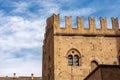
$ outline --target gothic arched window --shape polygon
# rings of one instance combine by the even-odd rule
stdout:
[[[98,65],[97,60],[96,62],[95,60],[91,62],[91,70],[94,70]]]
[[[70,49],[72,50],[69,50],[67,56],[68,54],[68,65],[71,66],[79,66],[81,61],[80,54],[78,51],[79,50],[74,49]]]
[[[69,66],[73,66],[73,56],[72,55],[68,55],[68,64]]]

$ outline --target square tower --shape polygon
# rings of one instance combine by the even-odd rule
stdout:
[[[108,29],[107,26],[107,22],[106,18],[100,18],[100,24],[101,28],[100,29],[96,29],[95,18],[88,18],[89,26],[88,30],[84,28],[84,19],[82,18],[77,17],[77,28],[72,28],[72,18],[70,17],[65,17],[65,28],[60,28],[60,18],[59,14],[57,15],[53,14],[52,16],[47,19],[47,23],[44,41],[43,48],[43,53],[42,74],[43,80],[83,80],[97,65],[102,64],[107,64],[118,65],[120,61],[120,56],[119,51],[120,45],[119,47],[120,41],[120,32],[119,28],[118,19],[116,18],[112,18],[112,29]]]

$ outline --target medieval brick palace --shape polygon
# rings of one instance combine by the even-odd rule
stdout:
[[[105,18],[100,18],[100,24],[101,28],[99,29],[96,28],[95,18],[88,18],[89,26],[89,28],[84,28],[84,19],[82,18],[77,17],[77,28],[73,28],[72,23],[72,18],[66,16],[65,19],[65,28],[61,28],[60,25],[60,16],[55,14],[52,15],[52,16],[47,19],[47,23],[45,36],[43,48],[43,66],[42,79],[45,80],[82,80],[94,69],[99,65],[102,64],[115,65],[119,65],[120,61],[120,31],[119,27],[118,18],[113,18],[111,19],[112,25],[112,29],[109,29],[107,25],[107,19]],[[92,79],[95,80],[99,80],[97,79]],[[120,70],[120,68],[117,69]],[[120,77],[120,72],[119,75]],[[120,80],[120,78],[118,79],[119,80]]]

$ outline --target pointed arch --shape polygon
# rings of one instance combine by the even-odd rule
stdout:
[[[91,58],[90,59],[90,63],[93,61],[95,61],[99,64],[103,64],[101,60],[97,57],[93,57]]]
[[[93,70],[98,66],[98,62],[96,60],[92,60],[94,61],[91,61],[91,70]]]
[[[68,49],[67,55],[68,61],[68,65],[71,66],[79,66],[81,63],[81,55],[79,51],[77,49],[73,48],[69,50]]]
[[[71,55],[76,54],[80,56],[81,56],[80,52],[76,49],[74,48],[72,48],[68,50],[67,53],[67,57],[70,53]]]

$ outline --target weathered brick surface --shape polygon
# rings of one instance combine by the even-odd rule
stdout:
[[[96,29],[95,23],[95,19],[93,18],[89,18],[89,24],[90,28],[88,29],[84,29],[83,20],[83,18],[78,18],[78,28],[72,28],[72,21],[71,17],[66,17],[66,24],[65,28],[60,28],[60,26],[59,15],[54,15],[47,19],[47,23],[45,36],[43,48],[43,80],[82,80],[92,71],[91,64],[92,61],[96,61],[99,64],[118,64],[118,60],[117,58],[119,50],[120,38],[120,32],[118,28],[118,22],[117,24],[118,19],[117,18],[115,19],[112,18],[113,29],[107,29],[107,25],[105,17],[100,19],[101,25],[101,29]],[[81,60],[79,64],[81,65],[77,66],[68,66],[68,51],[74,49],[72,50],[77,50],[80,55],[80,58]]]

